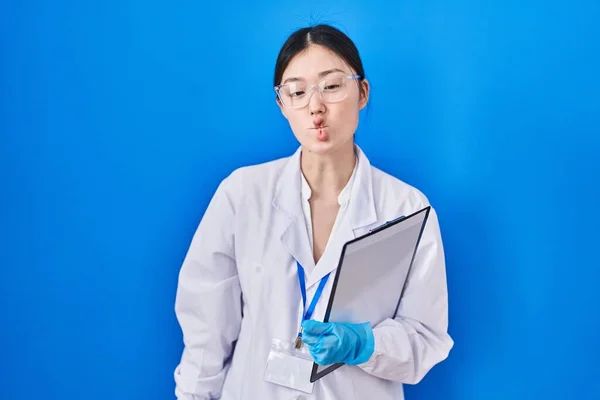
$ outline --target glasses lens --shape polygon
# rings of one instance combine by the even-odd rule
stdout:
[[[288,107],[301,107],[307,104],[308,96],[307,89],[307,85],[302,82],[294,82],[283,85],[280,89],[279,94],[280,98],[284,105]]]
[[[345,77],[334,77],[322,81],[320,86],[323,99],[326,102],[332,103],[333,102],[338,102],[345,99],[347,92],[347,86]]]

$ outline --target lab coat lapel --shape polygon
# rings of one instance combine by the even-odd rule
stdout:
[[[315,266],[314,260],[312,254],[312,249],[302,208],[301,197],[300,147],[291,158],[287,162],[277,183],[276,193],[272,203],[277,212],[277,222],[273,226],[282,230],[277,233],[282,243],[287,249],[292,257],[301,264],[307,275],[311,273]]]
[[[375,226],[377,222],[377,216],[373,191],[372,174],[370,162],[359,147],[355,145],[358,157],[358,166],[354,182],[351,189],[349,202],[347,211],[336,230],[331,237],[322,259],[312,273],[308,275],[307,288],[318,283],[324,276],[333,271],[338,267],[342,249],[345,243],[367,232],[370,228]]]
[[[307,279],[307,289],[319,283],[321,279],[338,267],[340,257],[343,246],[346,242],[355,238],[354,230],[349,222],[348,218],[344,218],[331,238],[326,250],[321,259]]]

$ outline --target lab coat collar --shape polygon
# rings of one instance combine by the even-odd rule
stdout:
[[[303,214],[301,188],[302,182],[300,165],[301,147],[291,156],[284,167],[276,185],[276,192],[272,203],[274,208],[279,211],[280,216],[284,221],[280,238],[294,259],[302,265],[307,275],[307,289],[337,267],[343,244],[348,241],[365,232],[366,228],[377,222],[370,163],[360,148],[355,145],[358,158],[358,162],[350,195],[350,200],[345,217],[331,239],[328,248],[331,246],[334,251],[326,250],[327,259],[321,260],[316,270],[311,248],[307,228]]]

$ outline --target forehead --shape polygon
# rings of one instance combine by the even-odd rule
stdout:
[[[283,74],[282,82],[291,77],[295,77],[307,80],[315,80],[319,79],[319,73],[326,70],[337,68],[350,73],[351,70],[342,58],[332,51],[319,45],[310,45],[307,49],[293,57]]]

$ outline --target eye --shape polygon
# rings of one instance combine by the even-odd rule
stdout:
[[[331,91],[339,89],[342,86],[339,84],[329,84],[331,85],[326,85],[324,88],[324,90],[329,91]]]
[[[306,92],[302,91],[294,91],[289,93],[290,97],[298,97],[304,94]]]
[[[343,79],[339,78],[331,78],[333,79],[329,79],[322,82],[322,90],[326,92],[334,92],[339,90],[343,88],[344,84],[344,83]]]

